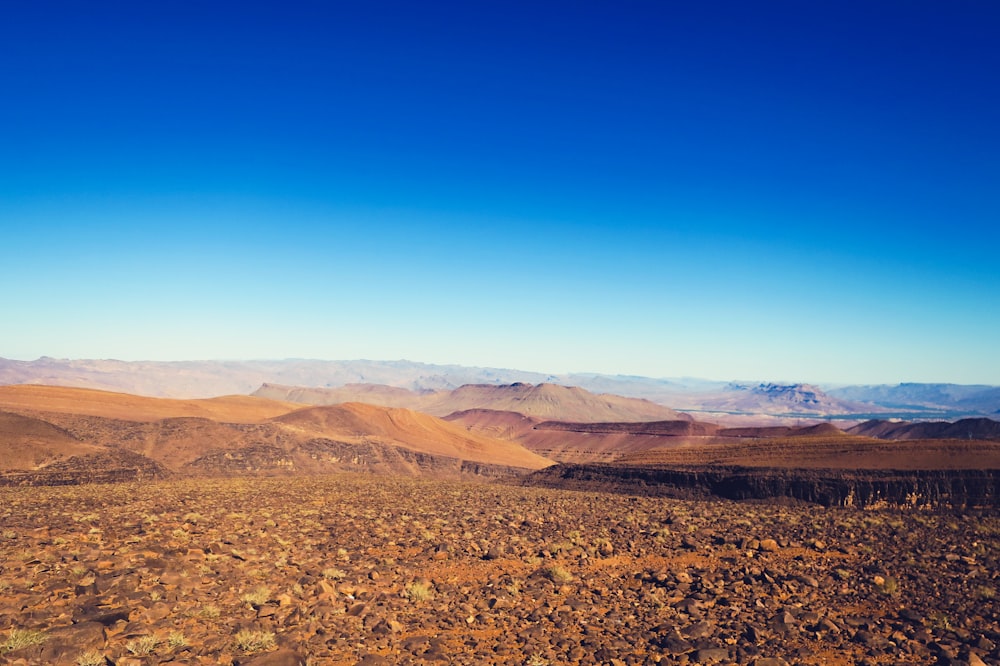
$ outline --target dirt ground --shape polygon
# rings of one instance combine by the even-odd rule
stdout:
[[[1000,516],[892,510],[825,509],[814,505],[685,501],[489,484],[346,474],[320,477],[252,478],[0,489],[0,664],[64,664],[71,665],[224,664],[551,664],[1000,664]]]

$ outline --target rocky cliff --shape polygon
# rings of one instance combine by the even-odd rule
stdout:
[[[752,468],[736,466],[704,467],[637,467],[595,464],[582,465],[560,464],[534,473],[524,479],[526,484],[549,487],[610,491],[630,494],[690,498],[720,498],[734,500],[789,499],[829,506],[872,508],[884,506],[946,508],[1000,507],[1000,470],[864,470]]]

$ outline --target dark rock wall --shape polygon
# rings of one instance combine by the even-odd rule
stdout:
[[[805,501],[826,506],[851,506],[861,508],[873,508],[881,506],[938,507],[949,508],[1000,507],[1000,470],[921,470],[915,471],[869,470],[850,471],[834,470],[793,470],[769,468],[722,467],[704,468],[646,468],[596,464],[586,465],[562,464],[533,473],[524,483],[553,487],[603,490],[648,495],[694,498],[714,497],[737,500],[783,498]]]

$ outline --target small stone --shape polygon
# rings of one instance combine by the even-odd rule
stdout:
[[[693,646],[675,631],[660,641],[659,645],[663,651],[672,656],[684,654],[692,650]]]
[[[726,648],[707,648],[697,650],[695,654],[695,661],[699,663],[716,663],[729,660],[729,650]]]
[[[970,652],[968,658],[968,666],[987,666],[977,654]]]
[[[817,626],[820,630],[836,634],[841,632],[840,627],[833,621],[827,617],[821,619],[817,624]]]
[[[872,645],[876,643],[876,638],[874,634],[866,630],[858,630],[852,638],[853,642],[865,645]]]
[[[390,662],[383,656],[375,654],[366,654],[357,662],[357,666],[389,666]]]
[[[789,611],[785,611],[775,616],[771,623],[771,627],[775,630],[781,632],[789,632],[796,623],[794,616]]]
[[[788,666],[788,662],[779,657],[764,657],[755,659],[752,666]]]
[[[697,615],[702,604],[697,600],[691,597],[687,597],[676,604],[675,607],[678,611],[692,615]]]
[[[773,539],[764,539],[759,542],[759,550],[763,552],[775,552],[779,550],[779,546],[777,542]]]
[[[703,638],[710,636],[714,633],[713,627],[708,623],[704,621],[701,621],[690,626],[683,630],[683,635],[690,639],[696,639]]]
[[[256,656],[245,662],[241,662],[241,666],[306,666],[306,659],[293,650],[285,648],[271,653]]]
[[[819,584],[818,580],[814,577],[809,575],[804,574],[797,576],[797,580],[802,583],[810,587],[814,588],[818,588]]]

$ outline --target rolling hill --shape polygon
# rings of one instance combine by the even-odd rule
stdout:
[[[403,407],[442,417],[452,413],[474,409],[513,412],[542,419],[589,422],[675,420],[688,418],[671,409],[645,400],[605,394],[594,394],[580,388],[545,383],[536,385],[521,383],[503,385],[470,384],[450,391],[413,392],[391,387],[367,385],[354,385],[332,389],[295,387],[264,384],[253,396],[283,401],[301,401],[307,404],[337,404],[343,402],[367,402],[393,407]]]
[[[897,422],[882,420],[870,420],[847,429],[848,433],[889,440],[952,439],[979,440],[993,440],[1000,441],[1000,421],[984,418],[970,418],[951,422],[943,421],[921,422]]]
[[[432,416],[406,409],[381,407],[359,403],[345,403],[340,405],[309,407],[276,418],[271,421],[292,431],[345,441],[357,440],[376,441],[403,447],[416,452],[478,462],[534,469],[546,466],[549,461],[508,440],[501,440],[470,432],[460,426]]]
[[[62,387],[20,386],[0,388],[0,483],[70,483],[81,480],[121,480],[176,475],[204,475],[318,473],[357,471],[444,475],[501,475],[543,467],[550,462],[512,441],[491,439],[431,416],[405,410],[358,404],[305,408],[300,405],[244,396],[185,401]]]
[[[544,421],[512,412],[484,410],[470,410],[449,415],[445,419],[462,425],[469,430],[516,441],[527,448],[555,461],[566,463],[614,462],[646,451],[687,449],[698,450],[723,444],[750,447],[749,441],[775,437],[817,439],[840,441],[848,437],[843,431],[830,424],[796,427],[789,426],[724,428],[712,423],[684,420],[645,422],[604,422],[600,423]]]
[[[300,405],[241,395],[189,400],[158,398],[98,390],[55,386],[29,385],[0,385],[0,408],[12,411],[28,410],[86,415],[137,421],[145,421],[178,417],[196,417],[236,423],[253,423],[294,410]]]
[[[0,412],[0,462],[4,470],[31,470],[41,465],[76,456],[83,456],[100,452],[102,447],[82,442],[68,432],[50,423],[40,419],[7,412]]]

